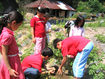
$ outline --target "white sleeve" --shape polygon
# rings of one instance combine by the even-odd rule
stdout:
[[[48,24],[49,29],[51,29],[51,23],[49,21]]]

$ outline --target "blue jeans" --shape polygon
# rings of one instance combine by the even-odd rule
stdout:
[[[40,74],[39,70],[31,67],[32,68],[28,68],[24,71],[25,79],[38,79],[39,76],[40,78]]]

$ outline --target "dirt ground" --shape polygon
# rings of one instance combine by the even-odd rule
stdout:
[[[105,45],[105,44],[101,43],[102,42],[97,41],[95,35],[100,34],[105,35],[105,27],[93,28],[88,27],[86,28],[85,29],[85,37],[91,40],[91,42],[92,40],[95,46],[96,46],[101,50],[99,51],[104,51],[105,53],[105,47],[104,49]],[[54,30],[53,32],[52,30],[50,38],[50,42],[52,42],[56,37],[55,38],[56,34]],[[59,32],[64,33],[64,29],[60,30],[59,31]],[[57,26],[53,26],[51,27],[55,27]]]
[[[105,52],[105,44],[98,41],[96,39],[95,35],[100,34],[105,35],[105,27],[93,28],[88,27],[86,28],[85,29],[85,37],[91,40],[98,49],[99,47],[99,51],[102,52],[102,51]],[[73,79],[72,76],[62,75],[64,76],[60,77],[56,75],[55,78],[58,79]],[[50,42],[51,42],[56,38],[56,34],[54,30],[53,32],[52,30],[50,38]],[[63,31],[64,29],[60,30],[59,31],[59,32],[64,33]],[[102,63],[104,63],[105,65],[105,60],[104,58]],[[54,27],[56,27],[55,25]]]
[[[91,41],[93,41],[94,45],[97,46],[100,49],[100,53],[101,51],[105,52],[105,44],[101,43],[99,41],[97,41],[95,35],[97,35],[97,34],[102,34],[102,35],[105,35],[105,27],[100,27],[96,29],[96,28],[90,28],[90,27],[85,28],[85,37],[89,38]],[[52,32],[51,31],[50,42],[52,42],[56,38],[56,32],[52,30]],[[72,79],[72,76],[66,76],[66,75],[63,75],[62,77],[60,77],[57,75],[55,76],[56,79]],[[64,33],[64,29],[62,29],[60,28],[59,32]],[[105,59],[103,59],[103,62],[105,64]],[[52,27],[57,27],[57,26],[52,26]],[[1,60],[1,56],[0,56],[0,60]],[[27,48],[27,47],[24,47],[24,48]],[[31,45],[31,44],[30,44]],[[29,46],[28,47],[29,47]],[[0,55],[1,55],[1,54]]]

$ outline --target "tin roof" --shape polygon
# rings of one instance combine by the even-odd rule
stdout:
[[[40,6],[40,7],[52,9],[57,9],[66,10],[70,10],[75,11],[75,9],[74,9],[70,6],[69,5],[64,3],[60,1],[56,1],[48,0],[39,0],[35,1],[26,5],[25,6],[25,7],[32,8],[36,8]]]

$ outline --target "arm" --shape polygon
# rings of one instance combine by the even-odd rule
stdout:
[[[82,31],[82,35],[84,38],[84,27]]]
[[[46,33],[50,33],[51,31],[51,30],[50,28],[47,32],[46,30]]]
[[[52,26],[49,21],[49,30],[48,30],[50,34],[51,30],[51,26]]]
[[[34,28],[32,26],[31,28],[32,40],[34,44],[36,41],[34,35]]]
[[[47,22],[46,25],[46,33],[50,33],[51,31],[51,26],[50,22]]]
[[[62,68],[65,63],[66,63],[67,57],[68,56],[64,56],[62,60],[61,65],[60,65],[57,73],[62,74]]]
[[[2,45],[2,55],[5,63],[8,69],[11,76],[18,77],[18,72],[17,72],[11,68],[10,64],[9,63],[8,56],[7,58],[8,46],[6,45]]]
[[[32,42],[35,43],[36,42],[34,34],[35,32],[35,28],[36,22],[35,18],[32,18],[30,22],[31,30],[32,38]]]

